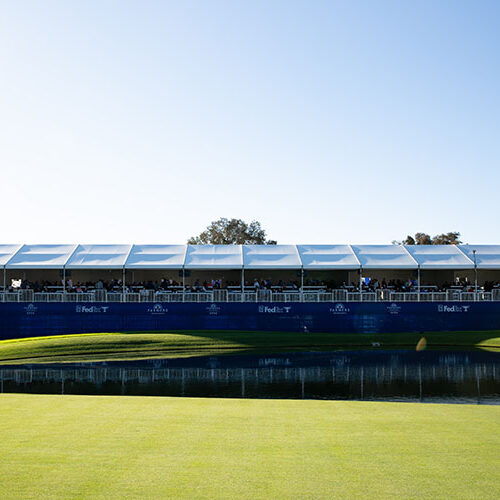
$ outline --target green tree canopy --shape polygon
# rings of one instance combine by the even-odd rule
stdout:
[[[460,233],[458,232],[449,232],[447,233],[434,236],[432,240],[433,244],[451,244],[455,245],[463,243],[460,240]]]
[[[431,237],[428,233],[417,232],[414,236],[408,235],[405,240],[401,241],[392,241],[396,244],[413,245],[428,245],[435,244],[433,245],[454,244],[461,244],[462,242],[460,239],[460,232],[451,232],[445,233]]]
[[[213,222],[198,236],[192,237],[188,240],[188,244],[276,244],[275,240],[267,240],[266,232],[262,228],[260,222],[256,221],[252,221],[248,224],[240,219],[233,219],[222,218]]]

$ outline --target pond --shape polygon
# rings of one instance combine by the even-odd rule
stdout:
[[[132,395],[245,398],[272,398],[403,401],[500,404],[500,353],[483,351],[442,351],[388,350],[374,349],[368,350],[246,355],[231,355],[174,359],[156,359],[128,362],[112,362],[8,366],[0,367],[0,392],[106,395]]]

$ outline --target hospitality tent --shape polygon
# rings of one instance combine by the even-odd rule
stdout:
[[[102,279],[109,280],[113,279],[116,280],[121,279],[124,287],[125,277],[125,264],[133,246],[129,244],[118,245],[114,244],[98,244],[96,245],[79,245],[65,264],[65,271],[67,270],[71,273],[71,277],[77,282],[97,282]]]
[[[359,280],[359,275],[360,263],[350,245],[324,245],[297,245],[299,255],[303,268],[303,276],[305,280],[303,283],[307,286],[319,283],[327,283],[333,286],[347,285],[351,283]]]
[[[495,282],[500,281],[500,245],[459,245],[459,249],[472,261],[475,267],[475,276],[474,278],[477,286],[478,277],[482,282]]]
[[[376,279],[381,283],[393,280],[404,282],[416,278],[418,283],[420,283],[420,279],[417,262],[409,253],[403,245],[352,245],[351,246],[359,261],[362,269],[361,274],[367,278]]]
[[[138,282],[156,281],[164,279],[166,270],[170,275],[174,269],[181,274],[184,265],[187,249],[186,245],[158,245],[133,245],[124,265],[125,269],[123,274],[124,282]],[[125,271],[129,271],[130,278],[127,278],[127,273]]]
[[[419,272],[422,276],[421,282],[425,285],[432,285],[438,283],[447,283],[452,284],[458,279],[463,280],[472,281],[474,265],[472,261],[455,245],[410,245],[405,247],[415,260],[419,267]]]
[[[298,281],[303,279],[302,264],[297,247],[296,245],[243,245],[243,265],[245,280],[250,284],[256,280],[270,279],[274,282],[279,281],[290,284],[293,281]]]
[[[19,250],[21,249],[22,245],[18,244],[0,244],[0,266],[3,270],[2,290],[5,290],[6,286],[6,265]]]
[[[42,245],[24,244],[9,258],[4,267],[4,281],[20,280],[39,281],[61,281],[64,276],[64,265],[75,250],[78,245],[62,244],[48,244]]]
[[[106,244],[88,245],[62,244],[58,245],[46,244],[40,245],[0,244],[0,267],[44,269],[93,269],[97,268],[118,269],[179,269],[212,268],[279,269],[382,269],[417,269],[474,269],[474,249],[477,268],[500,270],[500,245],[346,245],[205,245],[122,245]]]

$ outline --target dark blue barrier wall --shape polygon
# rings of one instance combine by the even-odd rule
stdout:
[[[135,304],[91,303],[87,304],[53,303],[0,303],[0,335],[2,339],[34,336],[94,332],[106,332],[152,330],[255,330],[302,331],[306,328],[310,331],[337,332],[387,332],[485,330],[500,329],[500,302],[480,303],[308,303],[287,304],[265,303],[216,303],[212,304],[170,303],[157,304],[145,303]]]

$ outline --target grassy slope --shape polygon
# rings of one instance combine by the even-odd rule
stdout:
[[[177,357],[248,351],[271,351],[321,349],[330,349],[341,346],[346,347],[358,347],[371,346],[372,342],[380,342],[382,347],[401,346],[415,346],[423,334],[427,337],[428,347],[469,347],[481,345],[487,347],[500,348],[500,332],[455,332],[433,333],[369,334],[288,333],[280,332],[220,332],[147,333],[118,333],[73,335],[20,339],[0,341],[0,363],[45,362],[126,359],[135,359],[149,357]]]
[[[496,499],[500,497],[500,408],[492,406],[412,404],[349,402],[118,397],[0,395],[0,499],[45,498],[49,499],[172,498],[458,498]]]

